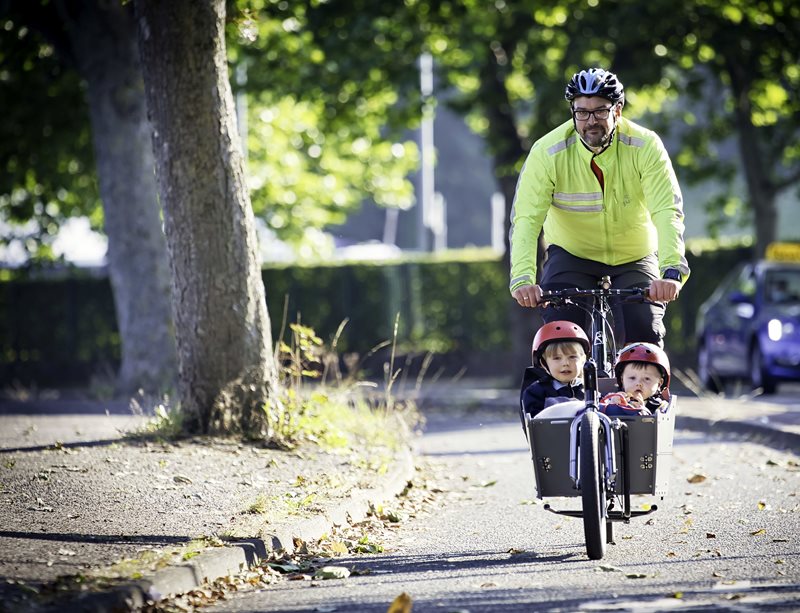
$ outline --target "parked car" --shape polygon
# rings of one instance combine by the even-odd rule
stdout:
[[[726,277],[700,309],[697,322],[698,374],[704,386],[711,391],[719,391],[726,379],[743,379],[765,394],[773,394],[780,381],[800,381],[800,244],[776,243],[767,250],[767,259],[741,264]]]

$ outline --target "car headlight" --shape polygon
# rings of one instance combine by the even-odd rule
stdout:
[[[794,330],[794,324],[791,322],[785,322],[785,323],[778,319],[771,319],[767,325],[767,333],[770,340],[775,341],[779,341],[784,336],[793,334]]]

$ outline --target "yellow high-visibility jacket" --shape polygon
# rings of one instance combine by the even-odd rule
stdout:
[[[660,270],[679,268],[684,282],[690,273],[685,257],[683,212],[681,191],[666,149],[656,133],[621,117],[618,121],[612,144],[596,157],[582,142],[571,119],[541,138],[533,145],[518,179],[511,214],[511,290],[526,284],[534,284],[536,279],[538,237],[543,227],[545,243],[558,245],[574,256],[613,265],[628,263],[657,252]],[[591,168],[592,157],[604,176],[604,190]]]

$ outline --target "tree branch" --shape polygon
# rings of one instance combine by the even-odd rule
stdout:
[[[773,186],[777,192],[781,191],[787,188],[800,181],[800,167],[793,172],[788,175],[783,177],[779,180],[773,181]]]

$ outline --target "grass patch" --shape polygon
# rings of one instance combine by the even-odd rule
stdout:
[[[395,325],[393,342],[380,343],[371,353],[390,344],[393,348],[391,360],[385,365],[386,379],[383,392],[376,394],[377,384],[358,380],[359,363],[351,361],[346,374],[342,372],[336,344],[347,322],[341,324],[329,348],[311,328],[298,324],[290,324],[291,338],[289,342],[281,341],[276,349],[276,361],[280,364],[281,384],[277,393],[265,410],[274,427],[274,437],[280,444],[290,448],[304,441],[315,443],[324,450],[350,450],[357,453],[366,448],[397,450],[407,442],[410,429],[419,419],[419,414],[413,401],[397,402],[392,395],[392,387],[401,370],[394,370],[394,349],[397,332],[397,321]]]
[[[259,494],[254,502],[247,508],[245,512],[249,514],[265,514],[269,507],[269,503],[267,497],[263,494]]]
[[[276,343],[274,358],[278,367],[278,382],[269,401],[263,408],[269,434],[266,443],[284,449],[292,449],[303,443],[312,443],[324,451],[351,451],[358,453],[368,448],[398,449],[408,441],[410,429],[419,422],[419,413],[413,400],[398,401],[393,397],[392,388],[402,370],[394,367],[395,344],[398,325],[395,321],[394,340],[381,343],[360,359],[352,354],[343,358],[336,352],[336,344],[347,322],[340,326],[330,346],[326,346],[313,329],[298,323],[289,324],[290,340]],[[141,427],[125,438],[174,441],[185,436],[185,420],[179,404],[173,406],[166,394],[152,408],[153,416]],[[386,346],[392,346],[391,360],[385,365],[386,379],[380,392],[378,383],[359,380],[359,371],[362,361]],[[131,410],[135,415],[145,415],[148,411],[146,399],[132,399]]]

